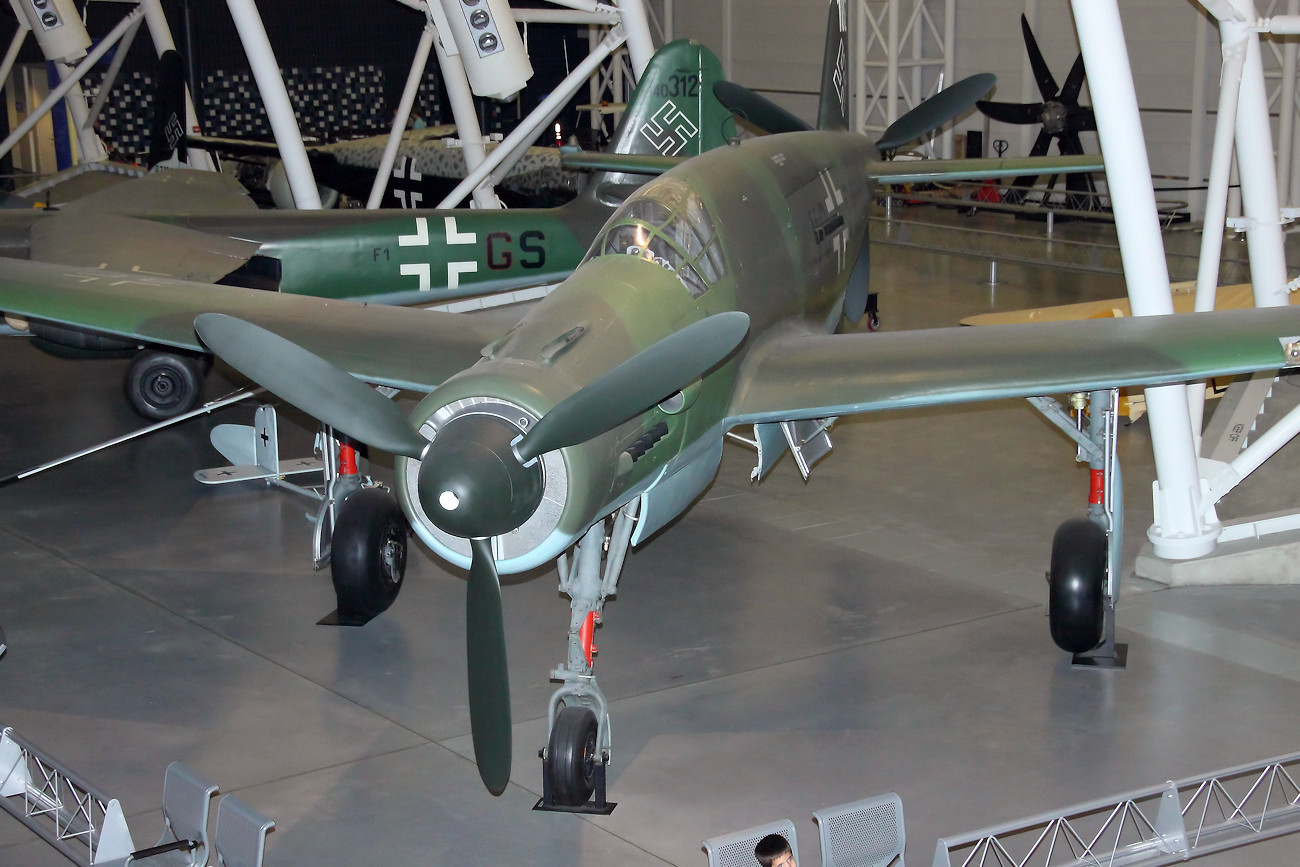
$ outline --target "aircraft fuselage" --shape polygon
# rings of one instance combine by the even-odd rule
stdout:
[[[771,331],[784,333],[787,327],[823,334],[837,323],[845,287],[865,239],[873,186],[866,167],[876,151],[860,134],[773,135],[705,154],[647,184],[612,216],[581,266],[498,343],[485,349],[483,361],[444,383],[417,407],[412,418],[429,420],[422,432],[431,440],[460,416],[485,412],[500,416],[523,433],[557,404],[615,366],[692,322],[723,312],[740,311],[750,316],[749,338],[727,361],[655,406],[592,440],[543,456],[547,492],[532,519],[512,534],[495,539],[497,566],[503,572],[522,571],[543,564],[568,548],[597,519],[686,471],[692,482],[671,500],[679,513],[715,472],[740,360]],[[469,543],[439,532],[422,514],[413,492],[419,461],[398,459],[398,493],[419,535],[441,555],[464,566],[469,562]]]

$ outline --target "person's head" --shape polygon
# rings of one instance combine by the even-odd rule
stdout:
[[[759,841],[755,849],[755,856],[760,867],[797,867],[789,842],[782,835],[773,833],[766,836]]]

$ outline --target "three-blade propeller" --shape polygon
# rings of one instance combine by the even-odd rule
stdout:
[[[521,439],[519,428],[493,416],[473,414],[451,418],[440,430],[434,442],[427,441],[396,405],[356,378],[312,352],[262,327],[222,314],[201,314],[195,321],[196,331],[209,348],[240,372],[307,413],[370,446],[421,461],[415,490],[422,510],[444,532],[469,540],[472,554],[466,598],[467,664],[472,736],[481,779],[491,793],[500,794],[508,783],[511,761],[511,719],[507,662],[499,578],[490,539],[520,527],[540,504],[544,481],[537,456],[593,439],[661,401],[722,362],[741,344],[749,328],[745,313],[729,312],[711,316],[682,328],[610,370],[551,409]]]

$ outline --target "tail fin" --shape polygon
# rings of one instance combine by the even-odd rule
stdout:
[[[723,144],[736,133],[732,114],[715,98],[713,84],[724,79],[721,63],[711,50],[692,40],[682,39],[669,43],[657,51],[642,75],[608,151],[621,154],[676,156],[694,156]]]
[[[832,0],[829,4],[826,39],[824,52],[817,127],[822,130],[849,129],[848,96],[848,28],[846,0]]]
[[[151,168],[162,162],[176,158],[178,149],[184,146],[186,132],[185,121],[186,113],[185,100],[186,84],[183,59],[176,50],[168,50],[160,57],[158,84],[154,102],[149,153],[147,159],[147,166]]]

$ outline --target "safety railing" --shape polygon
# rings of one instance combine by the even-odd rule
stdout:
[[[75,863],[94,865],[125,858],[134,848],[122,810],[117,800],[111,799],[75,776],[6,727],[0,735],[0,806]]]
[[[1300,830],[1300,790],[1295,781],[1300,774],[1300,752],[1258,763],[1230,768],[1206,775],[1092,802],[937,841],[933,867],[992,865],[1003,867],[1144,867],[1176,863]]]

